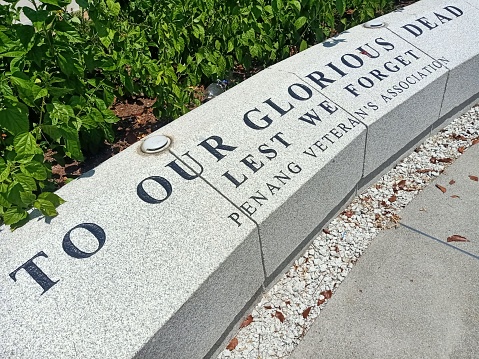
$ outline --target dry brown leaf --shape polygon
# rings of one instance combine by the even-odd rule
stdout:
[[[451,198],[461,198],[457,195],[452,195]]]
[[[452,134],[450,137],[456,140],[467,141],[467,138],[466,137],[462,135]]]
[[[330,234],[330,230],[326,228],[324,228],[323,231],[325,234]]]
[[[440,159],[437,159],[437,162],[444,163],[452,163],[453,161],[453,159],[451,158],[444,158]]]
[[[229,343],[226,348],[227,350],[231,351],[235,349],[238,344],[238,340],[235,336]]]
[[[453,235],[447,238],[447,242],[469,242],[469,240],[462,236],[458,235]]]
[[[437,162],[437,158],[433,157],[431,157],[430,160],[431,163],[436,164]]]
[[[432,172],[435,170],[431,169],[419,169],[415,172],[421,173],[425,173]]]
[[[479,180],[479,178],[477,176],[469,175],[469,178],[474,181],[478,182]]]
[[[435,186],[440,190],[441,190],[442,193],[446,193],[447,189],[444,187],[440,185],[436,184]]]
[[[477,138],[472,141],[472,145],[475,145],[479,143],[479,138]]]
[[[330,299],[332,295],[332,291],[330,290],[326,290],[328,291],[324,291],[319,294],[323,295],[325,298],[326,299]]]
[[[250,315],[241,323],[240,328],[240,329],[245,327],[249,325],[253,322],[253,318],[252,315]]]
[[[291,301],[288,300],[286,301],[285,302],[286,305],[291,305]]]
[[[449,182],[450,185],[453,185],[455,182],[455,180],[451,179]]]
[[[303,311],[302,315],[305,320],[308,316],[310,312],[312,307],[309,307]]]
[[[465,149],[465,148],[466,147],[462,146],[458,148],[458,153],[459,151],[462,155],[464,153]]]
[[[283,313],[279,311],[276,311],[274,316],[280,320],[282,324],[284,322],[285,318]]]
[[[388,200],[390,201],[388,202],[392,202],[391,203],[396,201],[397,199],[396,195],[392,195]]]
[[[345,211],[344,214],[346,217],[350,218],[352,217],[354,213],[351,211]]]
[[[348,9],[347,11],[346,9],[346,14],[350,15],[354,13],[355,11],[355,9]]]
[[[324,303],[325,303],[326,300],[324,299],[318,299],[317,305],[319,306]]]
[[[402,179],[404,180],[401,180],[401,181],[397,183],[397,187],[401,190],[403,190],[404,189],[406,184],[406,180]]]
[[[272,306],[268,305],[263,307],[266,309],[272,309]]]

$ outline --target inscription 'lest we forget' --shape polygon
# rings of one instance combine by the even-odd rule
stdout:
[[[362,68],[367,61],[374,61],[389,53],[393,54],[393,58],[383,62],[381,66],[348,82],[341,89],[353,98],[357,98],[366,94],[379,82],[390,80],[390,76],[401,71],[422,58],[423,54],[414,48],[396,54],[394,42],[384,37],[377,37],[356,48],[357,53],[345,53],[336,60],[325,64],[323,69],[311,71],[305,78],[326,92],[332,84],[351,76]],[[288,119],[299,104],[314,99],[316,89],[304,83],[294,83],[286,88],[287,99],[279,100],[271,96],[237,117],[247,129],[261,132],[267,129],[276,121]],[[225,171],[221,177],[234,189],[239,189],[253,176],[258,174],[267,164],[277,159],[281,152],[295,145],[283,131],[278,131],[257,145],[257,153],[249,153],[239,160],[239,165]],[[95,223],[81,223],[69,230],[64,236],[61,243],[65,254],[76,259],[86,259],[94,255],[103,248],[107,239],[106,231]],[[309,157],[316,157],[333,145],[349,131],[361,122],[356,118],[362,119],[368,116],[366,110],[375,111],[382,105],[374,101],[366,100],[365,105],[351,116],[320,135],[318,140],[305,149],[303,143],[300,152]],[[172,184],[165,176],[156,175],[146,178],[139,182],[136,188],[137,195],[144,203],[158,205],[169,199],[175,190]],[[455,6],[447,6],[439,12],[433,12],[435,19],[421,17],[412,22],[401,27],[417,38],[424,33],[463,15],[463,11]],[[58,283],[60,279],[52,279],[39,267],[39,260],[49,257],[43,250],[9,273],[9,277],[16,283],[18,271],[24,270],[42,289],[42,295]],[[425,66],[421,70],[410,74],[381,94],[382,100],[387,103],[448,62],[444,57]],[[185,180],[190,181],[198,178],[204,173],[204,166],[188,150],[182,157],[186,159],[184,163],[174,159],[165,166]],[[315,126],[336,112],[339,108],[332,101],[322,100],[308,111],[292,117],[301,125]],[[197,147],[219,162],[238,149],[239,145],[227,142],[218,134],[214,134],[197,144]],[[272,178],[277,182],[265,181],[265,188],[269,195],[275,195],[294,175],[298,175],[303,169],[299,163],[291,162]],[[251,216],[257,211],[256,207],[269,199],[262,190],[259,190],[240,206],[243,211]],[[74,244],[71,237],[72,233],[93,237],[97,244],[95,251],[84,251]],[[162,190],[163,196],[153,195],[147,190],[150,183],[158,185]],[[228,218],[240,227],[239,213],[231,213]],[[187,161],[192,165],[186,166]]]

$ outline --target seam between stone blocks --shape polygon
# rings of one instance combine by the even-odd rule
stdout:
[[[441,114],[445,98],[446,91],[450,75],[451,70],[447,65],[443,64],[443,65],[447,70],[447,75],[440,106],[436,121],[434,123],[441,118]],[[392,33],[405,41],[409,44],[417,49],[423,53],[427,56],[436,61],[438,61],[438,59],[431,55],[421,48],[415,45],[399,34],[391,29],[387,27],[385,28],[390,31]],[[434,124],[431,124],[430,129],[430,134],[432,134],[434,128]]]
[[[438,61],[438,59],[431,55],[426,52],[426,51],[415,45],[400,35],[386,26],[385,28],[392,33],[409,44],[414,47],[418,50],[425,54],[425,55],[429,57],[433,60]],[[448,65],[442,65],[449,71],[451,70],[446,66]]]
[[[363,178],[364,174],[365,161],[366,157],[367,142],[369,131],[369,126],[366,124],[360,119],[353,115],[353,114],[338,103],[320,91],[315,88],[310,86],[313,90],[317,92],[326,98],[331,102],[337,106],[358,121],[365,127],[366,131],[366,135],[364,144],[363,155],[362,167],[361,174],[361,178]],[[299,80],[307,85],[309,85],[308,83],[297,74],[295,73],[287,72],[291,74],[297,77]],[[285,72],[287,71],[278,70],[274,70],[280,72]]]
[[[477,260],[479,260],[479,256],[478,256],[463,249],[450,244],[450,243],[444,241],[428,234],[416,228],[412,227],[400,222],[399,225],[409,231],[411,231],[424,237],[431,239],[452,249],[456,250]]]
[[[473,3],[469,1],[465,1],[466,3],[470,5],[470,6],[479,10],[479,6],[475,4],[473,4]]]
[[[221,191],[217,188],[199,173],[196,171],[178,156],[173,150],[169,149],[169,153],[173,155],[173,156],[190,170],[194,173],[203,181],[228,202],[232,205],[239,211],[244,214],[247,218],[253,222],[256,228],[260,249],[261,262],[264,276],[262,283],[263,291],[265,291],[265,283],[267,275],[265,264],[263,247],[262,240],[260,232],[259,224],[244,211],[238,206],[227,196]]]

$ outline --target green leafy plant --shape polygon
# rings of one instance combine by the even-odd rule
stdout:
[[[19,9],[15,9],[16,1],[9,1],[11,5],[0,5],[0,73],[0,128],[1,132],[0,149],[0,215],[5,224],[16,226],[23,224],[28,218],[27,210],[33,206],[47,216],[57,215],[56,208],[63,201],[51,191],[55,189],[48,180],[51,176],[51,165],[44,159],[49,156],[62,164],[65,157],[83,161],[83,149],[95,148],[105,138],[113,140],[113,131],[111,124],[117,121],[117,117],[107,108],[113,103],[112,85],[88,70],[84,53],[85,40],[81,38],[76,25],[81,23],[80,19],[62,10],[71,1],[53,0],[44,0],[32,9],[26,7],[22,9],[26,17],[31,21],[31,25],[18,23]]]

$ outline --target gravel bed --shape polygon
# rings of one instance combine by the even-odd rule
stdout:
[[[413,198],[471,145],[479,143],[479,104],[427,140],[394,168],[384,175],[378,182],[356,197],[344,211],[329,224],[295,263],[269,291],[263,294],[262,298],[228,346],[219,354],[218,359],[233,358],[263,359],[268,358],[287,358],[325,307],[329,299],[353,267],[355,263],[380,230],[395,227],[400,219],[400,212]]]

